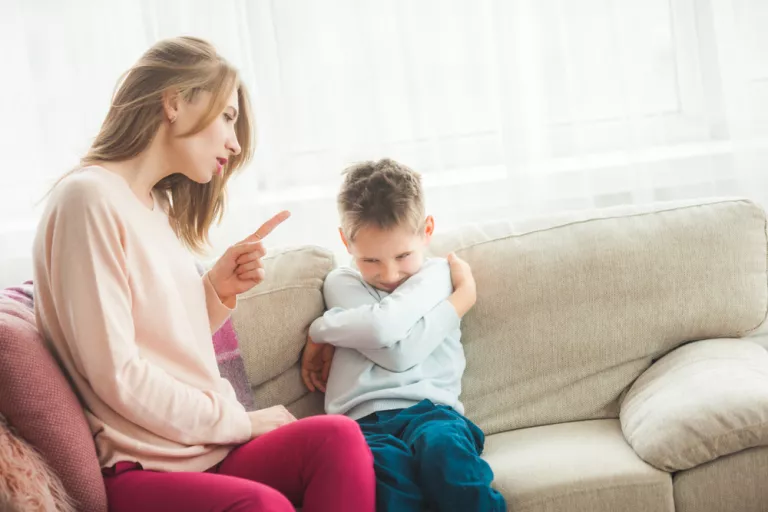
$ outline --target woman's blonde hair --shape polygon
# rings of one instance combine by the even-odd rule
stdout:
[[[189,102],[201,91],[211,92],[211,100],[207,110],[190,131],[180,136],[185,137],[198,133],[208,126],[225,107],[233,88],[237,89],[240,112],[234,127],[241,149],[240,154],[231,156],[221,175],[204,184],[197,183],[179,174],[168,176],[156,185],[155,189],[167,203],[170,222],[177,236],[192,250],[201,251],[208,243],[208,231],[214,221],[219,221],[224,212],[226,184],[234,172],[244,166],[252,157],[254,147],[251,109],[246,89],[239,79],[237,70],[218,54],[210,43],[194,37],[180,37],[160,41],[150,48],[120,79],[109,110],[99,132],[87,154],[81,160],[81,166],[93,165],[99,162],[122,161],[135,157],[147,148],[164,120],[164,95],[170,92]]]

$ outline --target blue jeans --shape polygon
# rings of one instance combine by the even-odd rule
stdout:
[[[421,512],[426,508],[441,512],[506,512],[506,502],[500,493],[490,487],[494,475],[490,466],[480,458],[484,444],[484,434],[476,425],[449,407],[436,405],[427,399],[409,408],[377,412],[358,420],[374,458],[374,467],[377,479],[377,511],[382,512]]]

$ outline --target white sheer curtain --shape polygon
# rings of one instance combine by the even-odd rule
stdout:
[[[764,203],[768,198],[768,30],[768,2],[759,0],[372,0],[4,0],[0,6],[0,47],[3,51],[0,85],[0,151],[4,159],[0,196],[0,287],[30,276],[29,249],[42,198],[52,181],[76,162],[99,127],[118,76],[155,40],[184,33],[209,39],[240,69],[254,99],[260,142],[255,163],[232,183],[228,215],[214,234],[214,253],[250,232],[275,211],[288,207],[295,216],[270,237],[270,245],[322,244],[337,250],[334,195],[342,168],[357,160],[391,156],[424,173],[429,207],[442,229],[466,222],[503,217],[536,215],[554,211],[718,195],[743,195]]]

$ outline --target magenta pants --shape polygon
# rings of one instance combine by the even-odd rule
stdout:
[[[294,506],[300,506],[304,512],[373,512],[375,508],[375,478],[371,453],[357,423],[343,416],[317,416],[297,421],[255,439],[235,449],[219,464],[206,472],[159,472],[142,470],[140,464],[124,462],[103,471],[110,512],[171,512],[175,511],[196,512],[294,512]]]

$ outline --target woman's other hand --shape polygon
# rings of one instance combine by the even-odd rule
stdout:
[[[284,425],[297,421],[297,420],[282,404],[268,408],[250,412],[248,414],[251,421],[251,439],[255,438],[272,431]]]

